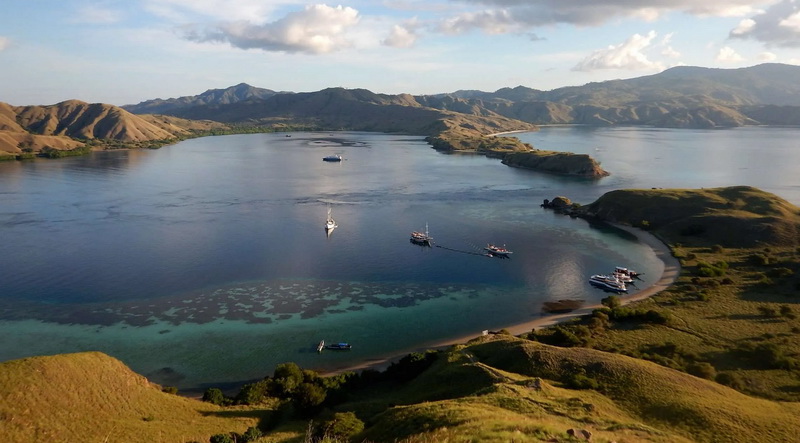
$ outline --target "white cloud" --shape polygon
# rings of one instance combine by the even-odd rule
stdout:
[[[744,58],[733,49],[727,46],[721,48],[715,58],[716,61],[726,63],[734,63],[744,61]]]
[[[439,30],[446,34],[462,34],[470,31],[474,29],[478,29],[490,34],[499,34],[520,29],[516,20],[507,10],[492,10],[487,11],[464,13],[452,18],[446,20],[439,26]]]
[[[10,46],[10,39],[6,37],[0,36],[0,51],[2,51],[6,49]]]
[[[792,32],[796,32],[800,31],[800,11],[799,11],[780,21],[778,26],[789,28]]]
[[[381,42],[386,46],[398,48],[407,48],[414,45],[418,37],[413,26],[403,25],[394,25],[392,28],[388,37]]]
[[[211,30],[201,30],[191,29],[184,35],[187,39],[197,42],[225,42],[242,49],[259,49],[270,51],[319,54],[333,52],[351,46],[351,42],[347,39],[346,31],[357,24],[359,20],[358,11],[352,8],[339,6],[335,7],[320,4],[307,6],[304,10],[290,13],[280,20],[260,25],[255,25],[245,21],[240,21],[223,23]]]
[[[795,0],[782,0],[747,20],[743,20],[736,28],[730,31],[730,38],[753,39],[771,45],[790,47],[800,47],[800,4]]]
[[[81,23],[100,24],[112,24],[121,21],[122,17],[122,13],[119,11],[95,5],[83,7],[78,9],[72,19],[73,22]]]
[[[571,69],[574,71],[592,71],[602,69],[647,70],[662,70],[664,66],[659,63],[649,60],[643,51],[650,46],[656,35],[655,31],[651,31],[645,36],[635,34],[619,45],[612,45],[605,49],[595,51],[585,58]]]
[[[763,62],[767,62],[776,60],[777,59],[777,55],[771,52],[763,52],[758,55],[758,60]]]
[[[674,34],[670,33],[665,35],[662,39],[660,44],[663,48],[661,51],[661,55],[670,58],[679,58],[682,54],[676,50],[670,45],[672,38]]]
[[[444,21],[440,28],[441,32],[458,34],[477,29],[489,33],[513,32],[532,27],[557,24],[570,24],[582,26],[595,26],[622,18],[633,18],[654,21],[668,13],[677,12],[700,16],[742,16],[756,12],[750,0],[706,0],[701,3],[694,0],[612,0],[585,2],[557,0],[461,0],[463,4],[474,5],[485,9],[481,12],[464,12]]]
[[[185,23],[195,21],[197,16],[225,21],[235,21],[242,20],[262,24],[266,22],[270,14],[279,6],[298,2],[274,0],[145,0],[145,8],[155,15],[178,22]]]
[[[731,35],[745,35],[753,30],[756,25],[755,21],[751,19],[744,19],[740,21],[738,26],[731,31]]]

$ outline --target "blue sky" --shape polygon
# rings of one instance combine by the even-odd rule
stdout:
[[[362,88],[381,93],[433,94],[468,89],[490,91],[519,85],[546,90],[598,81],[651,75],[678,64],[718,68],[739,68],[767,62],[800,64],[800,1],[690,0],[437,0],[353,1],[341,3],[314,3],[286,0],[4,0],[0,16],[0,101],[16,105],[44,105],[72,99],[121,105],[152,99],[191,95],[244,82],[259,87],[282,91],[315,91],[330,87]]]

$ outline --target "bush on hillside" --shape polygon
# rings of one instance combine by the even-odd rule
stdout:
[[[263,402],[267,397],[271,388],[271,381],[267,379],[244,385],[234,399],[234,403],[249,405],[257,404]]]
[[[707,362],[693,362],[688,365],[686,369],[689,374],[702,378],[710,380],[715,380],[716,376],[716,370],[713,365]]]
[[[253,426],[248,428],[242,436],[243,443],[254,442],[261,438],[264,435],[258,427]]]
[[[319,385],[303,382],[293,391],[292,399],[298,413],[305,416],[309,416],[312,415],[318,411],[318,407],[325,401],[327,394],[325,389]]]
[[[742,390],[744,387],[744,383],[739,375],[735,373],[731,372],[721,372],[716,375],[715,380],[718,383],[729,387],[738,390]]]
[[[282,398],[289,397],[300,384],[303,383],[305,377],[302,369],[295,363],[290,362],[277,365],[272,378],[271,386],[275,395]]]
[[[217,405],[223,405],[227,403],[227,400],[221,390],[217,388],[209,388],[203,393],[202,401],[208,402]]]
[[[414,353],[406,355],[397,362],[390,365],[384,372],[384,377],[391,380],[403,382],[408,381],[416,377],[423,372],[435,362],[439,355],[438,351],[429,350],[424,353]]]
[[[210,443],[235,443],[234,438],[229,434],[217,434],[210,437]]]
[[[363,421],[358,418],[354,412],[341,412],[334,414],[332,418],[321,423],[315,433],[319,438],[331,438],[337,440],[348,441],[354,436],[362,432],[365,426]]]

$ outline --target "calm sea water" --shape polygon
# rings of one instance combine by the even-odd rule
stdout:
[[[607,190],[625,187],[697,187],[751,183],[798,203],[800,184],[789,169],[798,162],[796,129],[752,128],[728,131],[680,131],[633,129],[593,129],[553,127],[517,136],[541,148],[591,153],[614,175],[600,180],[568,178],[509,168],[482,156],[440,154],[419,138],[365,133],[316,133],[221,136],[190,140],[155,151],[105,152],[78,158],[0,164],[0,273],[0,360],[55,353],[97,350],[113,355],[156,382],[190,389],[270,375],[275,365],[289,360],[322,371],[395,355],[442,340],[539,318],[543,301],[575,298],[593,304],[606,295],[585,283],[589,274],[609,271],[614,265],[628,265],[646,273],[640,288],[654,282],[663,268],[651,250],[624,232],[553,214],[538,207],[543,199],[563,195],[587,204]],[[431,249],[408,242],[409,232],[427,226],[436,243]],[[353,351],[316,353],[314,347],[319,340],[351,342]],[[503,244],[515,252],[510,259],[488,258],[481,249],[489,242]],[[328,206],[340,226],[328,236],[323,229]],[[328,154],[340,154],[346,159],[339,164],[321,161]]]

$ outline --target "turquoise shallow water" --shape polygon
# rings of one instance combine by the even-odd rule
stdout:
[[[271,373],[276,364],[290,360],[312,369],[333,369],[391,356],[429,343],[528,321],[541,315],[542,302],[568,298],[593,303],[608,295],[587,285],[587,276],[621,264],[646,272],[641,287],[657,279],[663,267],[651,250],[624,232],[553,214],[538,207],[542,199],[564,194],[587,203],[606,183],[552,176],[508,168],[491,158],[439,154],[418,138],[359,133],[217,136],[192,140],[159,150],[99,153],[90,157],[0,165],[0,224],[6,237],[0,246],[0,264],[4,283],[0,291],[0,360],[36,355],[91,350],[107,352],[153,380],[185,389],[258,378]],[[436,245],[426,249],[409,243],[409,231],[423,228],[428,223]],[[481,251],[487,242],[505,244],[515,252],[509,260],[485,257]],[[316,353],[314,347],[320,340],[352,342],[353,351]],[[322,228],[329,205],[339,226],[329,237]],[[337,164],[322,162],[323,155],[342,154],[346,160]],[[628,182],[640,180],[623,175],[614,179]]]

